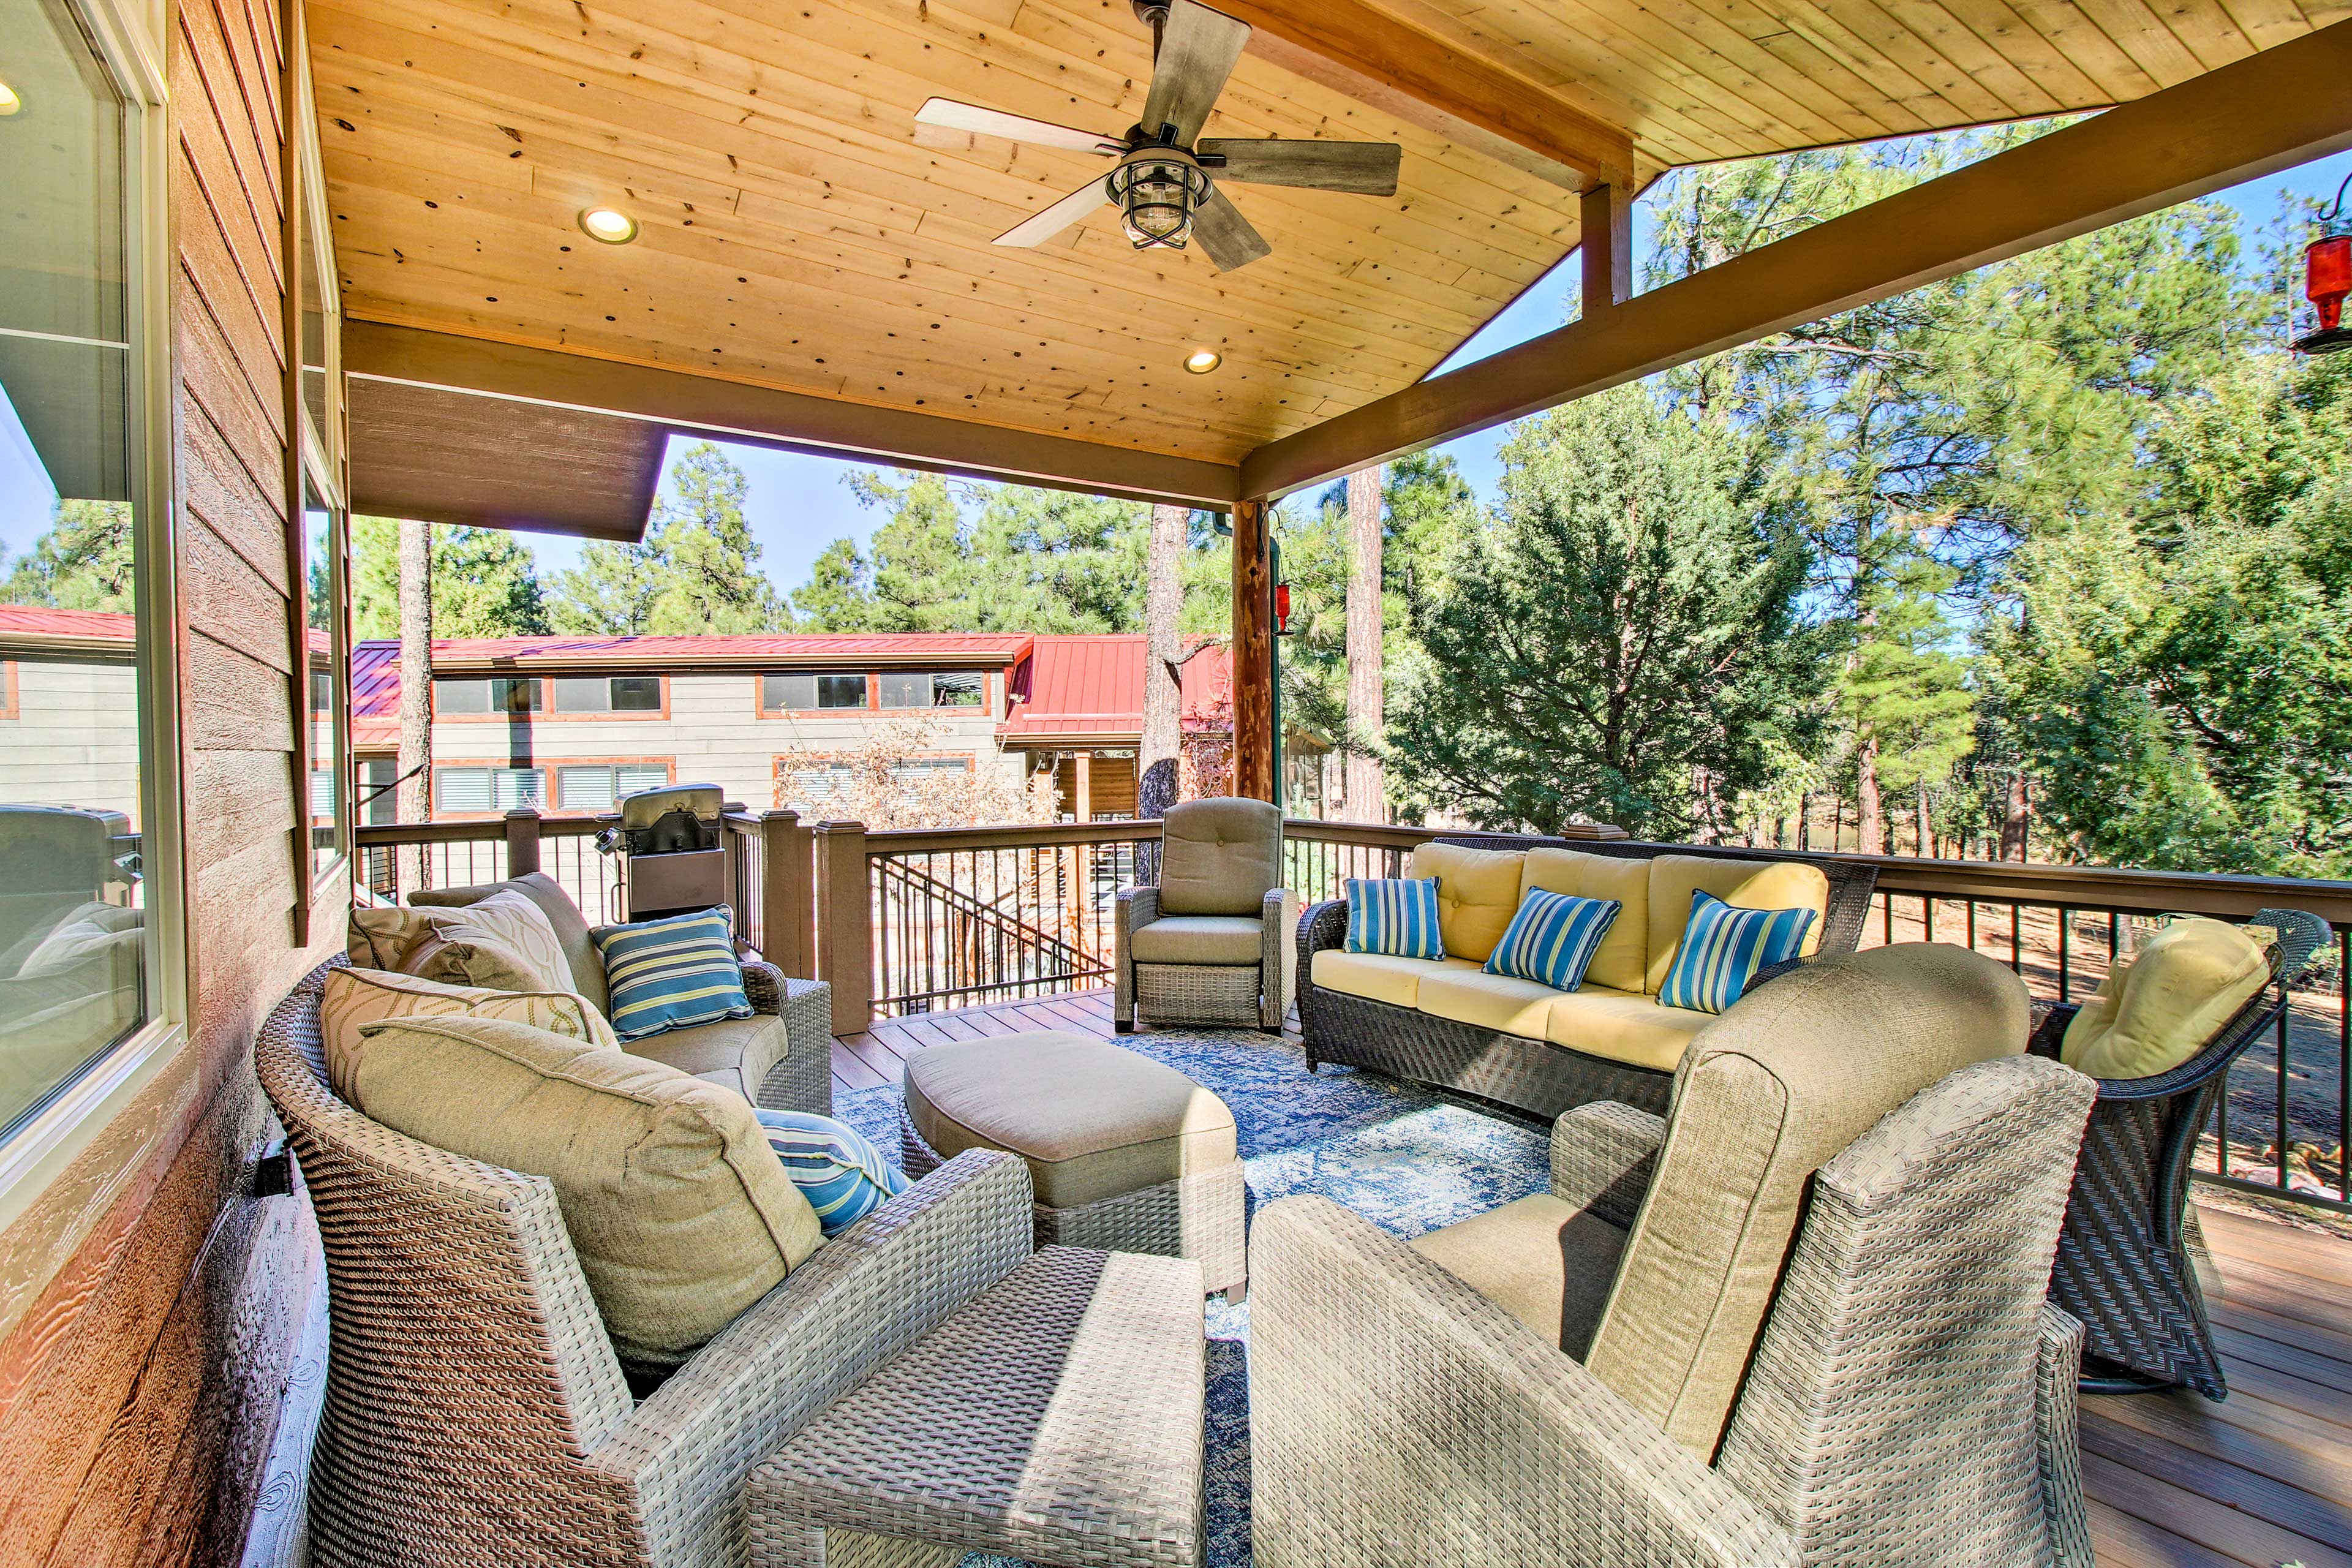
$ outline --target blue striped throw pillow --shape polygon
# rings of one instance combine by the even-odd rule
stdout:
[[[610,994],[608,1019],[624,1043],[677,1028],[752,1016],[731,938],[731,911],[721,908],[648,921],[597,928],[591,933],[603,961]]]
[[[1658,997],[1661,1005],[1720,1014],[1738,999],[1749,980],[1761,969],[1796,957],[1815,917],[1812,910],[1752,910],[1728,905],[1703,890],[1694,891],[1691,917]]]
[[[1344,948],[1348,952],[1385,954],[1431,960],[1445,957],[1439,921],[1438,886],[1436,878],[1399,879],[1345,879],[1344,889],[1349,916]]]
[[[814,1211],[825,1237],[830,1237],[851,1226],[879,1205],[907,1190],[908,1178],[888,1163],[867,1138],[843,1122],[815,1114],[762,1110],[754,1110],[768,1142],[793,1183]]]
[[[1566,992],[1580,987],[1587,967],[1623,907],[1619,900],[1596,900],[1529,888],[1486,965],[1485,973],[1528,979]]]

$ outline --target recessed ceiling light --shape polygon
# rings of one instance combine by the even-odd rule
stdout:
[[[1188,355],[1183,363],[1185,370],[1195,374],[1205,374],[1216,370],[1222,362],[1222,355],[1215,351],[1204,348],[1194,351]]]
[[[585,209],[579,215],[579,226],[593,238],[614,245],[628,243],[637,236],[637,223],[628,216],[610,207],[598,206]]]
[[[22,100],[18,94],[4,80],[0,80],[0,117],[14,115],[22,109]]]

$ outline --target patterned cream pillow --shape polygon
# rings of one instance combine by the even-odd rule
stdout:
[[[347,952],[355,964],[499,988],[570,992],[572,973],[561,942],[544,912],[524,894],[508,889],[467,906],[354,910],[350,919]],[[462,947],[499,951],[478,964],[445,954],[434,957],[429,967],[419,965],[424,943],[431,937]],[[509,969],[524,984],[509,984]]]
[[[487,1017],[517,1022],[597,1047],[617,1047],[618,1040],[600,1011],[575,994],[544,991],[512,992],[457,986],[394,972],[357,968],[333,971],[326,981],[320,1012],[324,1053],[331,1083],[337,1094],[352,1104],[359,1061],[364,1048],[362,1026],[397,1018],[428,1016]]]

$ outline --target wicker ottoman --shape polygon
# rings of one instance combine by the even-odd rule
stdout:
[[[1035,1242],[1191,1258],[1202,1265],[1204,1290],[1238,1300],[1246,1278],[1244,1180],[1232,1113],[1220,1099],[1168,1066],[1094,1037],[1072,1032],[1044,1031],[932,1047],[916,1055],[906,1069],[902,1140],[904,1169],[916,1177],[968,1148],[989,1148],[1020,1154],[1029,1166],[1035,1199]]]

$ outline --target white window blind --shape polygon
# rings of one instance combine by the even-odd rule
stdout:
[[[670,782],[667,766],[660,763],[626,763],[619,764],[586,764],[564,766],[558,770],[558,808],[568,811],[606,811],[613,808],[620,796],[644,789],[660,787]]]
[[[435,789],[437,811],[447,814],[481,813],[544,805],[544,769],[443,768],[436,770]]]

